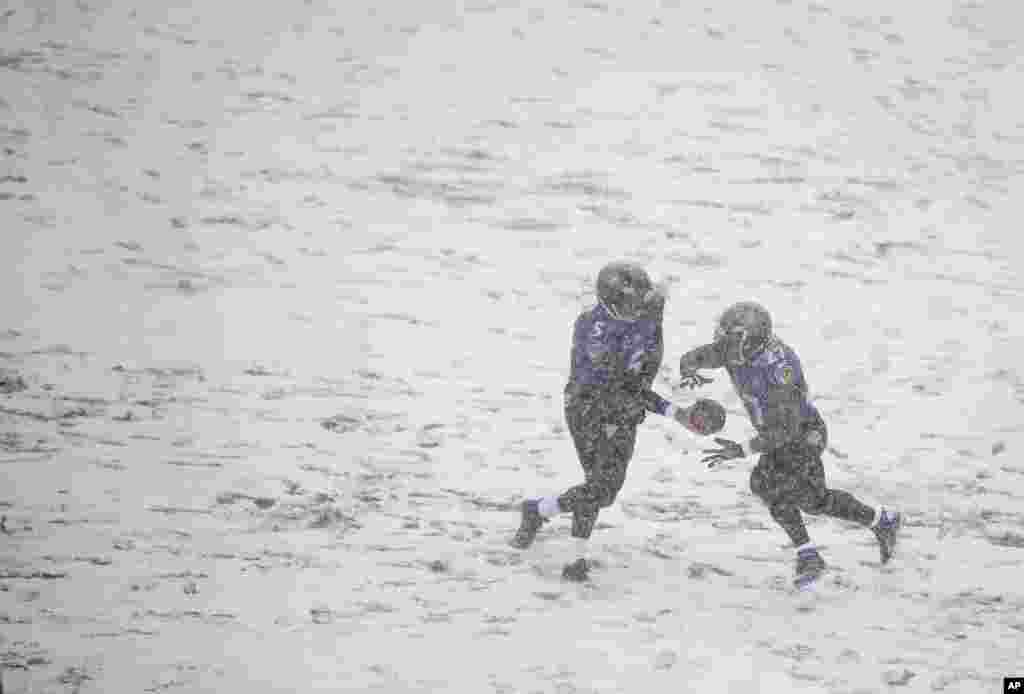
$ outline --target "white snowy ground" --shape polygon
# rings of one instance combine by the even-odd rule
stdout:
[[[886,2],[606,1],[166,2],[9,1],[0,15],[0,319],[0,512],[0,648],[6,692],[558,692],[998,692],[1004,675],[1024,673],[1024,370],[1024,243],[1020,239],[1024,130],[1021,102],[1024,6],[1012,0]],[[698,462],[702,442],[654,415],[643,425],[627,485],[595,535],[595,585],[562,584],[569,522],[552,523],[529,552],[508,548],[523,495],[558,492],[581,478],[560,411],[571,325],[601,264],[617,256],[639,259],[672,285],[661,391],[685,404],[695,395],[673,390],[677,357],[709,337],[715,315],[732,300],[755,298],[774,311],[780,335],[798,349],[835,446],[825,462],[832,485],[901,509],[909,516],[899,559],[881,571],[870,533],[818,518],[809,527],[836,570],[818,598],[797,600],[779,588],[791,574],[792,549],[746,486],[751,460],[710,472]],[[701,393],[724,400],[731,414],[727,435],[751,435],[722,374]]]

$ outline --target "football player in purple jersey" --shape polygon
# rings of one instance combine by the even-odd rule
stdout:
[[[573,331],[569,378],[564,390],[564,414],[586,480],[558,495],[527,499],[521,505],[522,521],[512,543],[523,550],[532,544],[542,524],[559,513],[572,513],[572,536],[577,539],[577,559],[564,567],[563,579],[581,581],[588,577],[589,567],[585,549],[601,508],[611,506],[624,483],[637,438],[637,428],[649,412],[672,418],[693,433],[706,436],[720,431],[725,423],[725,409],[714,400],[700,399],[688,408],[674,405],[650,389],[663,359],[662,319],[666,297],[664,290],[654,285],[645,270],[633,262],[615,261],[600,269],[596,284],[597,304],[577,317]]]
[[[784,529],[797,551],[795,585],[802,586],[814,581],[825,568],[825,563],[809,538],[801,513],[823,514],[871,528],[878,541],[882,564],[890,560],[902,519],[898,512],[872,508],[845,491],[827,487],[821,455],[827,447],[827,428],[821,415],[808,398],[808,385],[797,353],[774,334],[769,312],[755,302],[741,302],[729,307],[718,319],[713,342],[692,350],[680,358],[681,383],[692,388],[711,382],[697,371],[724,367],[758,434],[744,444],[716,437],[719,448],[705,451],[709,467],[726,460],[760,456],[750,475],[750,490],[766,504],[774,520]]]

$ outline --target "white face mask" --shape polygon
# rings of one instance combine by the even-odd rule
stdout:
[[[750,338],[745,328],[737,327],[725,332],[719,327],[715,332],[715,342],[724,342],[724,350],[727,363],[737,366],[745,365],[758,353],[763,346],[763,340],[754,340]]]
[[[668,293],[667,288],[664,284],[658,284],[647,292],[644,298],[644,303],[648,317],[660,319],[663,313],[667,298]]]
[[[660,320],[663,312],[666,299],[666,292],[664,286],[658,285],[642,293],[642,294],[632,287],[623,288],[623,306],[618,310],[611,306],[602,302],[603,306],[614,319],[632,322],[643,319],[653,319]]]

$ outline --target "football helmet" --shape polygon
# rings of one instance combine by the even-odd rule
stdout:
[[[765,348],[773,337],[771,316],[765,308],[756,302],[745,301],[734,304],[726,309],[718,319],[714,335],[714,342],[720,345],[728,364],[736,366],[747,364]]]
[[[627,261],[614,261],[604,266],[599,272],[596,283],[596,293],[599,301],[614,319],[632,321],[645,318],[660,319],[664,308],[666,293],[664,289],[653,284],[647,272],[638,264]]]

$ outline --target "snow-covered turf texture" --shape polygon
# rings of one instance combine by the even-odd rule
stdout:
[[[409,693],[999,692],[1002,677],[1024,672],[1024,369],[1022,4],[1009,0],[944,1],[360,1],[204,2],[11,0],[0,14],[0,574],[0,654],[5,692],[347,692]],[[708,471],[698,460],[703,441],[653,414],[642,427],[627,485],[594,534],[594,582],[563,584],[559,570],[572,557],[565,518],[548,525],[527,552],[508,547],[522,496],[558,492],[581,478],[560,407],[572,324],[602,263],[622,256],[640,261],[670,286],[661,392],[686,405],[696,394],[673,389],[679,355],[710,338],[714,316],[733,300],[757,299],[773,311],[779,335],[798,350],[832,439],[825,466],[831,484],[907,514],[898,557],[883,568],[871,533],[813,517],[808,527],[832,569],[812,592],[791,591],[793,551],[746,484],[751,460]],[[724,436],[752,434],[722,373],[699,394],[722,400],[730,414]]]

